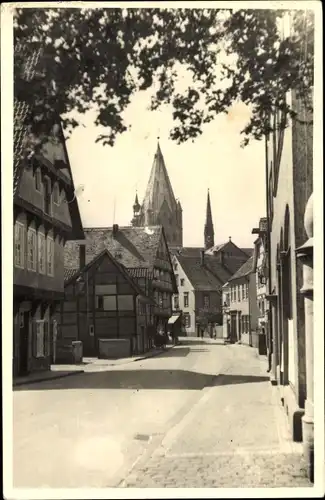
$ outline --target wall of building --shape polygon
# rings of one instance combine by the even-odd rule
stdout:
[[[19,196],[23,199],[42,211],[44,210],[44,204],[43,185],[41,185],[41,190],[37,192],[35,185],[35,174],[36,170],[32,168],[24,168],[19,188]],[[62,222],[72,228],[72,224],[68,204],[66,200],[64,188],[60,188],[60,199],[59,204],[53,203],[53,193],[52,191],[51,215],[55,219]],[[53,182],[51,182],[51,189],[53,190]]]
[[[223,307],[223,334],[226,339],[229,333],[234,337],[241,340],[242,343],[256,347],[258,342],[257,335],[257,318],[258,314],[257,310],[256,293],[256,277],[254,272],[248,276],[244,276],[230,281],[228,285],[223,287],[223,303],[228,304]],[[229,314],[234,318],[236,317],[236,335],[234,335],[233,326],[233,321]],[[239,298],[239,287],[240,289],[240,301]],[[243,286],[245,291],[243,297]]]
[[[178,288],[178,296],[179,310],[183,311],[183,316],[188,314],[190,323],[189,327],[185,327],[185,320],[184,318],[183,329],[187,336],[196,336],[196,327],[195,310],[196,306],[195,301],[195,296],[194,289],[187,276],[178,261],[176,256],[172,256],[172,261],[177,284]],[[184,293],[188,293],[188,306],[185,307],[184,302]],[[173,295],[173,302],[175,299],[175,295]],[[181,286],[181,282],[183,283]],[[174,303],[173,306],[174,309]]]
[[[48,236],[54,240],[54,257],[53,276],[50,276],[45,270],[45,274],[39,273],[38,262],[38,246],[37,237],[38,233],[44,233],[44,228],[42,225],[36,230],[35,222],[31,222],[30,227],[36,231],[36,271],[31,271],[27,269],[27,253],[28,249],[27,240],[27,214],[21,211],[16,220],[24,226],[24,264],[23,268],[17,267],[14,263],[14,270],[13,281],[14,285],[19,285],[51,291],[63,292],[64,288],[64,240],[57,234],[55,238],[52,230],[48,232]],[[15,235],[13,231],[13,245],[15,242]],[[47,255],[45,250],[45,261]]]
[[[133,351],[143,352],[143,348],[148,348],[147,333],[146,327],[149,322],[146,315],[151,312],[149,306],[144,306],[143,312],[140,311],[139,300],[136,292],[129,282],[117,269],[109,259],[105,258],[96,266],[91,267],[88,272],[84,273],[84,281],[85,285],[82,290],[74,281],[65,287],[65,299],[63,305],[60,326],[61,335],[60,342],[66,342],[70,344],[74,340],[81,340],[83,344],[83,350],[84,356],[98,356],[98,339],[130,339]],[[96,296],[107,296],[107,306],[101,309]],[[144,339],[142,339],[142,326],[144,330]]]
[[[281,342],[277,342],[277,355],[278,361],[275,375],[280,383],[285,369],[290,373],[290,386],[292,393],[290,405],[302,405],[305,397],[305,360],[304,316],[303,300],[300,293],[300,288],[302,284],[302,269],[300,263],[296,261],[295,250],[298,246],[298,241],[305,241],[303,236],[304,230],[302,226],[304,222],[296,223],[302,217],[307,199],[307,191],[302,182],[301,176],[302,160],[297,158],[297,152],[293,153],[297,145],[297,139],[293,140],[293,130],[298,131],[290,124],[284,134],[283,147],[279,169],[277,182],[273,182],[273,191],[270,186],[270,198],[272,199],[273,211],[270,218],[271,226],[270,242],[271,258],[271,289],[276,291],[278,295],[278,303],[276,315],[277,326],[273,324],[274,337],[279,338],[280,331],[279,327],[280,313],[283,308],[281,304],[281,293],[278,268],[279,258],[279,252],[291,249],[289,260],[285,267],[290,267],[290,286],[284,295],[284,300],[288,300],[289,293],[291,295],[292,309],[292,319],[285,318],[281,330],[284,336]],[[274,166],[273,143],[274,138],[272,136],[269,145],[269,176],[271,172],[271,161]],[[286,362],[285,360],[285,349],[291,349]],[[291,365],[285,368],[281,360]],[[299,155],[305,155],[299,147]],[[292,95],[287,95],[290,104]],[[292,165],[296,162],[295,169]]]

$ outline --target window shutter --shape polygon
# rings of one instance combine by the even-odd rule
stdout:
[[[36,326],[36,322],[34,319],[32,322],[32,354],[35,359],[37,356],[37,335]]]
[[[45,357],[49,356],[49,325],[48,321],[44,321],[44,355]]]

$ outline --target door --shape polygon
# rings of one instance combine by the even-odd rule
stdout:
[[[20,326],[20,335],[19,358],[19,375],[22,376],[28,374],[28,350],[29,328],[29,312],[23,312],[22,320],[23,320]]]

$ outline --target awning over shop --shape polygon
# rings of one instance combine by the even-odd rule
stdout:
[[[169,318],[168,323],[169,324],[173,324],[180,318],[180,314],[176,314],[178,315],[174,315]]]

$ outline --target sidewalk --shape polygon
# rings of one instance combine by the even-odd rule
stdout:
[[[83,362],[79,364],[57,364],[51,365],[51,370],[32,373],[26,376],[18,377],[13,380],[13,387],[61,378],[90,371],[96,371],[99,369],[104,369],[108,367],[122,365],[160,355],[174,347],[174,345],[167,345],[165,349],[154,349],[142,355],[119,359],[115,360],[109,359],[87,358],[83,358]]]
[[[30,384],[66,377],[72,375],[79,374],[84,372],[84,370],[80,368],[80,365],[52,365],[50,371],[44,371],[32,373],[25,376],[19,377],[13,379],[13,387]]]
[[[198,487],[222,488],[263,487],[312,487],[306,476],[302,450],[302,445],[291,441],[285,414],[279,404],[274,390],[265,371],[265,363],[258,358],[255,349],[241,345],[233,345],[225,348],[231,350],[232,357],[231,361],[216,378],[214,386],[205,388],[199,400],[182,420],[176,425],[146,454],[139,461],[121,485],[125,487]]]

